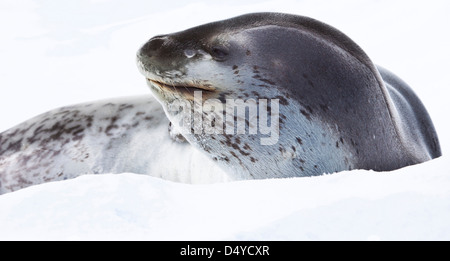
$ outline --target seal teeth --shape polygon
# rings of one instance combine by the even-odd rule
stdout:
[[[158,81],[153,79],[147,78],[147,80],[154,84],[158,86],[169,90],[173,90],[177,89],[181,90],[198,91],[215,91],[210,87],[206,87],[194,85],[185,84],[173,83],[169,83]]]

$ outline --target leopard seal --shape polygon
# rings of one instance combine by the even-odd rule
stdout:
[[[151,175],[170,180],[193,183],[230,180],[311,176],[353,169],[391,170],[426,161],[441,155],[438,139],[431,120],[424,106],[408,85],[389,71],[373,64],[360,47],[337,29],[310,18],[280,13],[255,13],[203,25],[176,33],[153,37],[137,51],[137,64],[140,72],[144,75],[154,97],[148,96],[120,98],[67,106],[39,115],[0,134],[0,194],[13,191],[36,184],[73,178],[85,174],[118,173],[128,172]],[[195,112],[191,118],[173,108],[175,102],[188,108],[185,112]],[[206,128],[228,127],[236,133],[207,132]],[[239,122],[245,122],[245,133],[238,133]],[[256,108],[257,124],[251,118],[252,108]],[[235,101],[231,111],[227,110],[226,101]],[[232,114],[244,105],[244,113],[239,115]],[[195,124],[198,118],[209,124]],[[270,132],[263,132],[264,120]],[[251,133],[253,125],[257,125],[257,133]],[[267,137],[271,142],[261,144]],[[186,119],[190,119],[194,124],[187,124]],[[203,110],[195,110],[200,104]]]
[[[359,46],[343,33],[328,25],[307,17],[278,13],[252,13],[195,27],[179,32],[153,37],[137,51],[137,64],[154,95],[162,105],[170,121],[179,129],[184,130],[183,135],[188,142],[209,156],[236,179],[249,179],[306,176],[356,169],[387,171],[430,160],[441,155],[438,138],[432,122],[424,106],[408,85],[388,70],[376,66]],[[194,100],[195,92],[202,94],[201,98],[224,103],[231,100],[275,100],[279,106],[276,112],[279,135],[276,144],[262,146],[260,140],[262,133],[251,134],[210,133],[195,131],[203,125],[192,127],[194,118],[208,118],[206,111],[196,110],[204,100]],[[223,129],[239,120],[225,109],[226,105],[218,106],[214,120],[219,116],[226,119],[218,122]],[[173,110],[173,103],[186,102],[192,115],[188,118],[189,109],[181,113],[185,109]],[[246,131],[250,129],[249,119],[245,119],[247,124]]]

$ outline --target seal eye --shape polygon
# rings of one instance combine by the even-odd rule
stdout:
[[[223,47],[222,47],[215,46],[211,48],[211,52],[210,52],[214,59],[220,61],[224,61],[228,55],[228,50],[227,50]]]

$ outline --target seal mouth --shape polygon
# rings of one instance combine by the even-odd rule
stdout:
[[[213,94],[216,90],[211,85],[207,84],[202,85],[186,84],[181,84],[175,83],[171,84],[159,81],[153,79],[147,78],[147,82],[148,81],[154,86],[161,90],[161,91],[181,95],[187,98],[193,98],[194,96],[194,92],[202,92],[208,95],[209,94]]]

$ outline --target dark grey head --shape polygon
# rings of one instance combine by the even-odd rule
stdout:
[[[275,13],[254,13],[203,25],[173,34],[155,36],[142,46],[137,54],[140,71],[147,77],[153,90],[159,95],[163,89],[174,93],[178,92],[183,97],[187,97],[195,90],[201,90],[207,93],[212,97],[222,98],[226,95],[234,98],[245,97],[243,93],[247,90],[246,86],[253,84],[260,87],[250,89],[262,93],[272,93],[272,87],[275,83],[290,80],[295,80],[300,72],[298,64],[303,67],[305,63],[299,53],[311,53],[310,44],[318,45],[317,39],[328,43],[322,43],[334,47],[348,53],[367,65],[372,66],[370,61],[361,49],[347,37],[333,28],[313,19],[294,15]],[[317,38],[314,43],[304,41],[310,38]],[[268,76],[263,74],[268,71],[273,72]],[[286,86],[281,87],[285,93]],[[248,96],[256,96],[251,92]],[[164,90],[164,96],[169,95]]]

